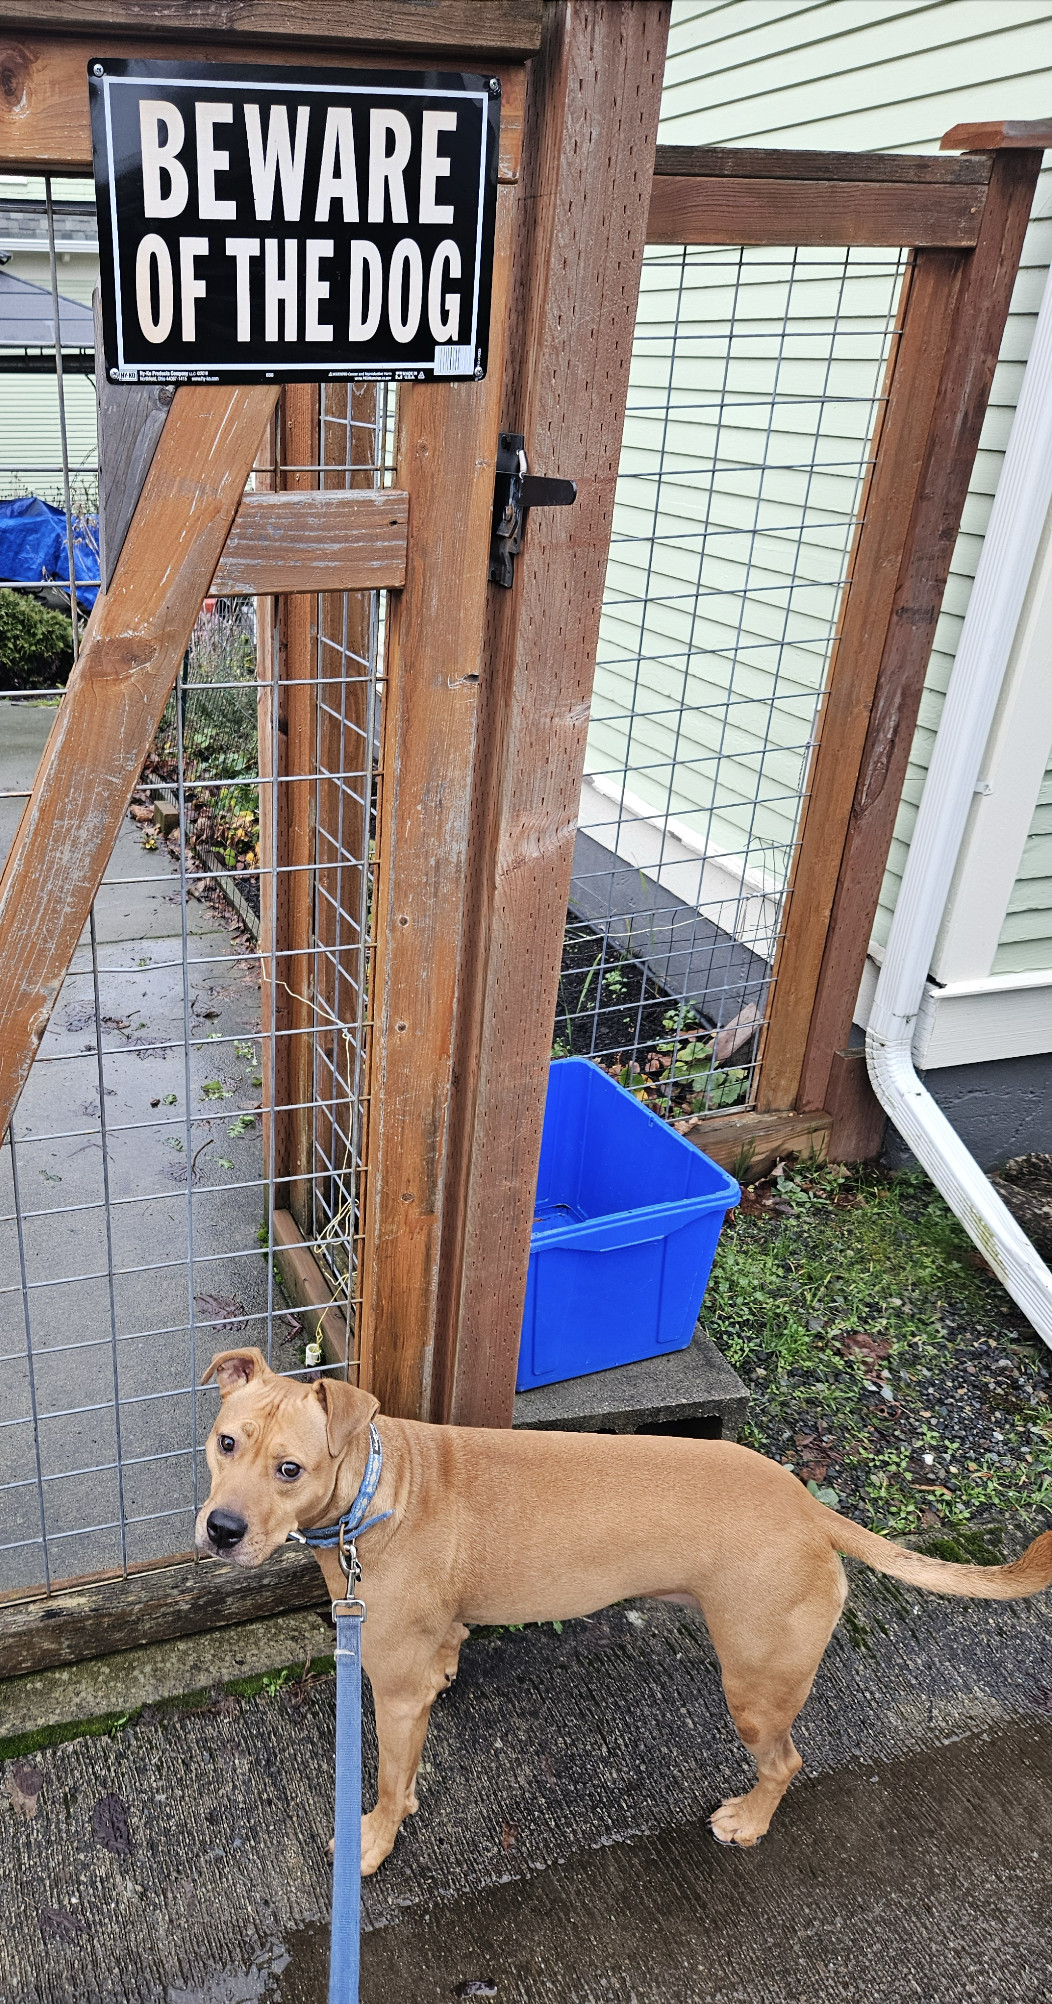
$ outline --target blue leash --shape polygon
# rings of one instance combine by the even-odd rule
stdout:
[[[365,1518],[382,1473],[382,1444],[375,1426],[370,1424],[370,1449],[363,1478],[352,1505],[335,1525],[290,1533],[289,1540],[316,1549],[336,1549],[347,1586],[347,1597],[331,1603],[337,1634],[335,1657],[337,1694],[335,1840],[329,1987],[329,2004],[358,2004],[360,1961],[361,1844],[361,1624],[366,1616],[365,1604],[354,1592],[362,1576],[354,1539],[392,1515],[391,1511]]]
[[[353,1542],[346,1547],[340,1539],[340,1561],[348,1581],[348,1597],[331,1605],[337,1628],[335,1659],[337,1687],[335,1837],[329,1984],[329,2004],[358,2004],[360,1955],[361,1845],[362,1774],[361,1767],[361,1624],[366,1614],[365,1604],[353,1594],[362,1574]]]

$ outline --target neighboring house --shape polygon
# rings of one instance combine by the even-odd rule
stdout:
[[[826,659],[898,279],[894,253],[856,254],[838,270],[826,253],[693,253],[685,277],[667,251],[647,251],[583,801],[582,828],[657,885],[684,900],[766,962],[781,905],[802,771]],[[664,143],[931,152],[956,122],[1048,116],[1052,109],[1052,0],[674,0],[659,141]],[[1044,538],[934,966],[914,1050],[927,1084],[984,1164],[1030,1148],[1052,1149],[1052,529]],[[1041,179],[940,622],[856,1023],[863,1029],[1052,252],[1052,174]],[[720,382],[720,331],[733,315],[758,338],[737,342],[734,380]],[[711,548],[701,591],[690,541],[701,523]],[[809,302],[836,334],[807,345]],[[717,448],[734,471],[714,486],[708,476]],[[652,480],[656,424],[661,426],[662,480]],[[667,360],[673,319],[678,361]],[[823,414],[809,430],[808,401]],[[763,341],[780,324],[786,338]]]
[[[53,504],[63,501],[62,457],[55,375],[29,367],[0,331],[0,497],[34,493]],[[40,178],[0,174],[0,276],[40,289],[42,317],[51,318],[51,279],[44,184]],[[94,196],[90,182],[56,181],[54,191],[57,274],[60,299],[89,309],[99,269]],[[78,365],[67,369],[64,385],[72,496],[75,508],[84,511],[94,506],[97,498],[97,428],[94,380],[84,371],[78,355]],[[70,315],[76,350],[81,348],[83,332],[79,315]],[[8,319],[12,312],[16,288],[8,288]],[[3,288],[0,284],[0,327],[4,313]]]

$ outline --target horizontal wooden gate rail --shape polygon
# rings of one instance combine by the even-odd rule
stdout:
[[[955,128],[942,143],[963,150],[958,157],[660,147],[657,153],[647,241],[662,244],[897,246],[911,251],[816,734],[759,1072],[755,1109],[693,1122],[691,1136],[728,1162],[751,1143],[757,1168],[780,1152],[827,1143],[832,1156],[852,1160],[878,1151],[884,1121],[868,1086],[862,1054],[846,1048],[904,778],[926,670],[1045,146],[1052,143],[1052,122]]]

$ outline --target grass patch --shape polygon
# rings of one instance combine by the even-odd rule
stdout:
[[[723,1232],[702,1314],[702,1325],[739,1371],[753,1395],[743,1442],[789,1466],[846,1514],[895,1535],[948,1531],[954,1555],[993,1564],[965,1544],[963,1528],[974,1518],[1000,1521],[1033,1533],[1052,1509],[1052,1424],[1049,1407],[1050,1357],[923,1174],[807,1164],[755,1186]]]

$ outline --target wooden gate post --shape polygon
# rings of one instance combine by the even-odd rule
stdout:
[[[579,483],[573,509],[533,513],[511,591],[491,588],[489,652],[480,703],[478,769],[472,811],[469,896],[462,948],[455,1073],[456,1100],[443,1243],[433,1416],[462,1423],[510,1425],[555,1003],[651,186],[669,7],[561,0],[545,7],[543,42],[528,82],[522,219],[517,241],[502,425],[524,433],[531,469]]]
[[[1052,124],[1018,128],[956,128],[944,142],[964,149],[997,147],[978,239],[961,275],[938,390],[925,438],[923,461],[897,579],[816,987],[797,1099],[801,1110],[826,1104],[831,1075],[848,1038],[907,769],[932,644],[967,493],[1042,160],[1041,146],[1052,141]]]
[[[496,218],[488,375],[479,383],[402,385],[399,394],[395,482],[409,497],[409,547],[404,589],[389,600],[382,722],[370,1006],[371,1038],[358,1323],[360,1378],[392,1413],[415,1418],[430,1416],[439,1253],[448,1153],[454,1031],[465,890],[477,704],[483,665],[489,546],[507,320],[512,224],[518,175],[518,129],[511,123],[502,138]]]

